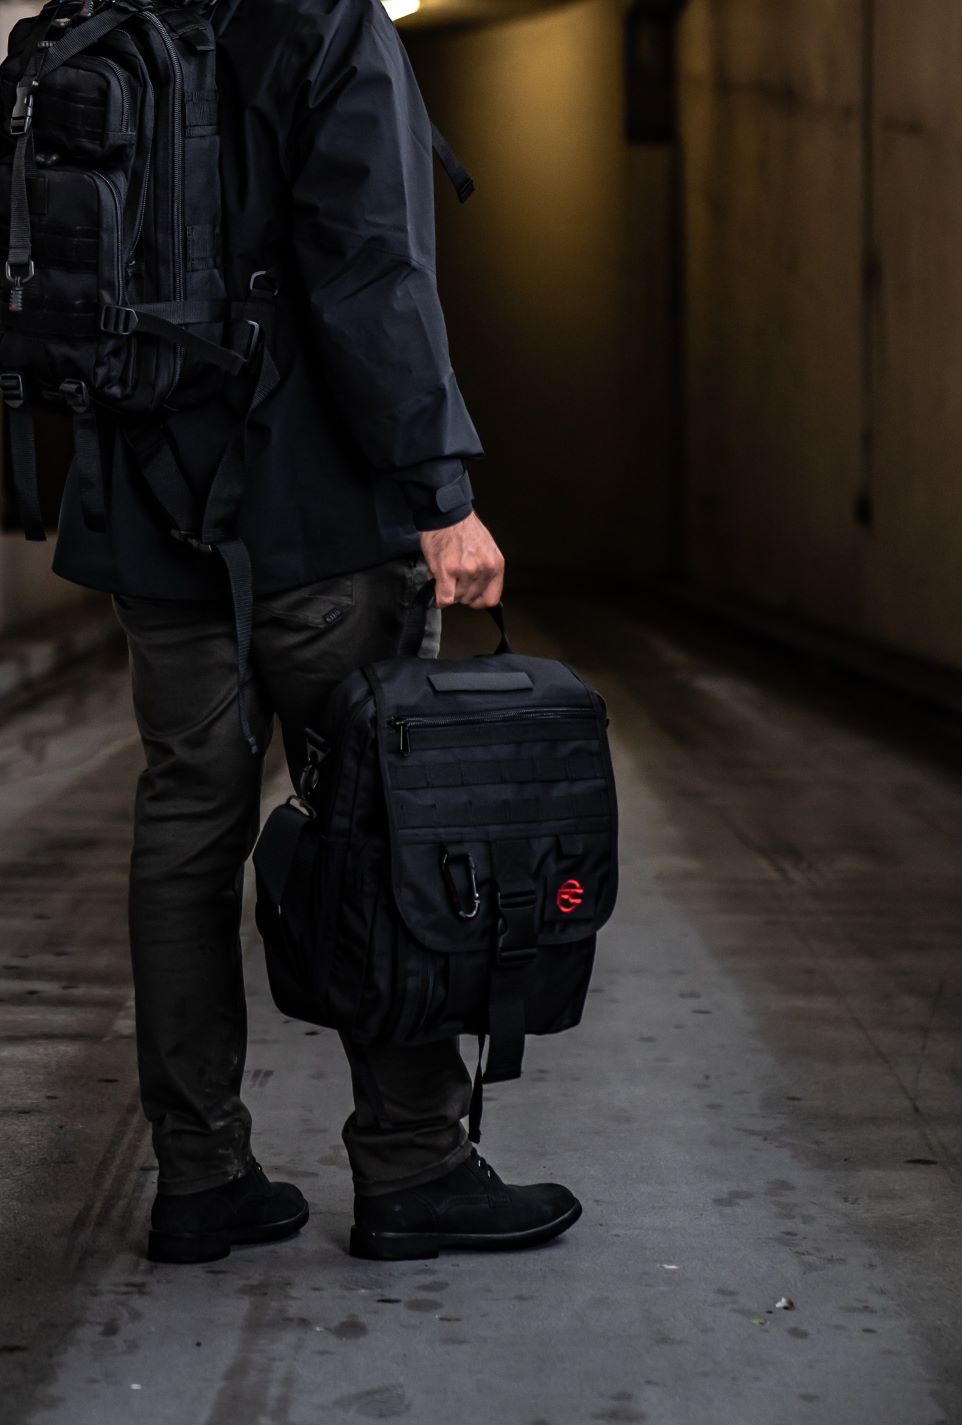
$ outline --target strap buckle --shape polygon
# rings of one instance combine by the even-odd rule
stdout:
[[[10,409],[18,409],[22,407],[25,401],[23,378],[21,373],[5,372],[0,374],[0,393],[6,406]]]
[[[441,869],[455,910],[459,918],[467,920],[475,918],[479,911],[481,900],[477,884],[475,862],[468,852],[449,852],[445,847],[441,861]],[[468,897],[471,909],[464,909],[462,899],[449,864],[453,859],[460,859],[466,863],[469,883]]]
[[[246,337],[243,343],[240,353],[244,362],[249,362],[255,354],[261,335],[261,324],[251,319],[243,319],[243,325],[247,328]]]
[[[249,282],[249,292],[253,295],[264,297],[275,297],[278,292],[278,285],[272,273],[267,270],[258,270],[252,273]],[[262,283],[260,279],[267,279]]]
[[[106,305],[101,307],[100,316],[100,330],[113,335],[128,336],[135,330],[139,323],[139,315],[133,308],[120,306],[110,306]]]
[[[511,936],[526,936],[537,934],[535,921],[537,894],[534,886],[503,891],[497,887],[498,922],[497,927],[497,943],[495,959],[497,965],[511,967],[529,962],[538,956],[537,946],[505,944],[505,940]]]
[[[305,729],[307,748],[307,763],[302,772],[298,786],[299,799],[309,803],[310,797],[314,795],[319,785],[321,764],[331,750],[329,742],[311,729]]]
[[[291,794],[286,800],[285,804],[291,807],[309,820],[315,820],[317,814],[314,809],[303,797],[298,794]]]
[[[199,537],[190,531],[171,529],[170,534],[177,540],[198,552],[208,554],[214,552],[214,547],[212,543],[202,541]]]
[[[38,86],[38,78],[34,76],[29,79],[21,79],[16,88],[16,97],[9,123],[9,133],[16,137],[21,137],[29,131],[32,123],[35,91]]]
[[[7,281],[19,288],[33,278],[35,269],[33,260],[29,259],[23,263],[16,263],[6,260],[4,270]]]
[[[83,414],[87,412],[90,406],[90,398],[88,388],[85,382],[71,378],[63,381],[58,388],[66,403],[75,414]]]
[[[498,943],[494,962],[499,966],[510,968],[524,964],[529,963],[537,957],[538,952],[537,947],[508,947]]]

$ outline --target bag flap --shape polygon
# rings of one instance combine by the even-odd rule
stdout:
[[[493,947],[499,931],[498,889],[524,887],[530,895],[536,945],[567,944],[594,934],[611,915],[617,891],[617,811],[603,700],[566,665],[514,655],[493,655],[469,660],[390,659],[367,667],[376,700],[378,748],[389,830],[392,890],[397,909],[411,935],[431,950],[453,954]],[[518,683],[492,699],[473,690],[437,692],[434,685],[447,674],[458,680],[467,673],[527,673],[530,688]],[[398,722],[408,720],[408,739],[398,736]],[[510,850],[511,877],[505,877],[506,847]]]

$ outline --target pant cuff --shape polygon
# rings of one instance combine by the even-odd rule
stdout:
[[[401,1178],[386,1180],[365,1180],[355,1172],[353,1176],[355,1193],[361,1197],[375,1197],[415,1187],[442,1177],[452,1171],[471,1156],[473,1144],[466,1140],[443,1159],[433,1165]]]
[[[187,1195],[221,1186],[238,1178],[250,1171],[255,1162],[251,1153],[246,1162],[232,1169],[223,1169],[205,1176],[187,1179],[166,1177],[162,1174],[158,1177],[157,1190],[159,1195],[172,1196]]]

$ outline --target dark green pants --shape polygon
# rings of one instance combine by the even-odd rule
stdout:
[[[160,1168],[159,1192],[184,1194],[217,1185],[246,1171],[251,1162],[250,1115],[240,1096],[246,1049],[246,1007],[239,937],[244,867],[259,830],[262,757],[253,758],[239,731],[235,644],[230,599],[181,602],[116,595],[113,606],[128,639],[135,711],[148,764],[138,780],[130,880],[129,913],[141,1095]],[[436,657],[442,611],[412,601],[429,574],[423,556],[412,556],[256,600],[248,697],[252,726],[262,750],[268,745],[275,716],[280,720],[289,770],[295,782],[305,761],[303,729],[314,721],[335,683],[365,662],[419,650],[425,630]],[[455,1039],[413,1050],[366,1049],[369,1075],[352,1073],[355,1107],[342,1133],[359,1193],[374,1194],[436,1178],[469,1155],[461,1118],[467,1113],[471,1083]]]

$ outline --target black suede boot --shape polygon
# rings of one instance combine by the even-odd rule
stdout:
[[[577,1221],[583,1209],[569,1189],[557,1184],[518,1186],[503,1183],[491,1167],[473,1150],[469,1159],[444,1176],[412,1188],[371,1197],[355,1196],[355,1222],[350,1241],[350,1253],[356,1257],[383,1260],[405,1260],[437,1257],[442,1249],[501,1250],[531,1247],[560,1235]]]
[[[309,1218],[308,1204],[299,1190],[290,1183],[270,1183],[257,1161],[247,1174],[213,1188],[184,1195],[157,1195],[152,1206],[147,1256],[152,1261],[171,1263],[206,1263],[227,1256],[234,1245],[275,1241],[297,1232]]]

